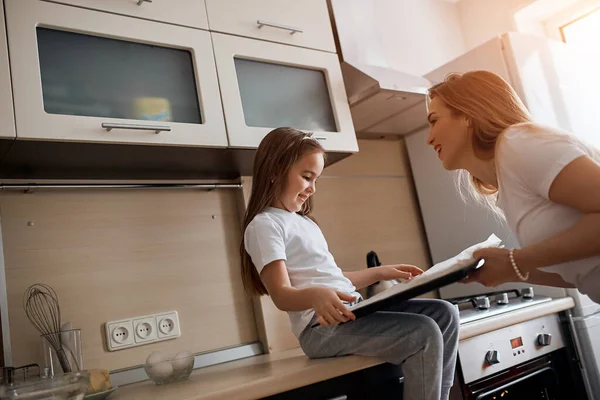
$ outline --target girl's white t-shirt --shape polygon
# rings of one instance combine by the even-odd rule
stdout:
[[[578,140],[568,134],[553,131],[547,128],[532,124],[522,124],[508,129],[498,143],[496,159],[498,184],[499,185],[497,206],[504,212],[508,225],[515,234],[521,247],[526,247],[546,239],[573,226],[584,214],[576,209],[549,200],[549,190],[555,178],[566,165],[582,156],[587,156],[600,163],[597,156]],[[550,266],[541,269],[560,274],[564,280],[577,286],[578,290],[600,304],[600,255],[589,258]]]
[[[360,298],[360,295],[349,279],[345,277],[329,251],[327,243],[318,225],[311,219],[292,212],[272,207],[268,208],[257,215],[248,225],[244,233],[245,249],[251,257],[253,263],[260,274],[264,267],[275,260],[284,260],[292,287],[300,289],[311,287],[324,287],[347,293]],[[314,317],[314,309],[297,312],[288,312],[294,334],[297,338]]]

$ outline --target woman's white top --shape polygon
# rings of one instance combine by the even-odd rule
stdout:
[[[573,226],[584,214],[576,209],[553,202],[549,198],[549,190],[555,178],[564,167],[579,157],[587,156],[600,163],[597,152],[570,135],[533,124],[520,124],[506,130],[498,143],[496,158],[498,184],[499,188],[497,206],[504,212],[508,225],[515,234],[521,247],[526,247],[546,239]],[[595,303],[600,303],[600,255],[589,258],[545,267],[543,270],[560,274],[564,280],[575,285],[581,293],[588,295]]]

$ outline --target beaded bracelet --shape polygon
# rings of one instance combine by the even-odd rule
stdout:
[[[521,272],[517,266],[515,261],[514,258],[514,249],[509,250],[509,256],[511,264],[518,278],[523,281],[527,281],[529,277],[529,272],[524,275]]]

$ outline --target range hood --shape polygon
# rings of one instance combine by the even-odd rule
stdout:
[[[392,69],[342,61],[342,71],[353,121],[356,133],[361,136],[406,135],[424,127],[426,123],[426,108],[425,103],[426,91],[430,84],[427,79],[412,75]]]
[[[345,86],[356,133],[360,137],[376,137],[390,135],[407,135],[426,126],[426,108],[425,103],[426,93],[431,84],[426,78],[414,75],[386,66],[385,57],[385,50],[381,48],[381,42],[374,30],[378,25],[375,9],[380,12],[373,0],[330,0],[330,12]]]

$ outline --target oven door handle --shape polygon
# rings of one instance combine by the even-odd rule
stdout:
[[[549,371],[555,374],[554,370],[549,367],[544,367],[542,368],[520,377],[510,382],[498,387],[492,389],[478,395],[474,400],[480,400],[487,396],[488,396],[496,392],[501,390],[510,388],[510,387],[523,381],[531,378],[539,374]]]

